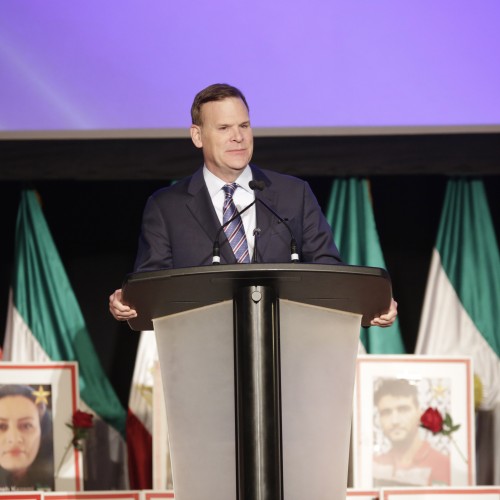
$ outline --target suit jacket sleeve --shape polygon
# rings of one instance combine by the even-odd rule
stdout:
[[[308,183],[304,183],[303,197],[302,244],[302,261],[306,262],[326,264],[337,264],[342,263],[338,250],[334,242],[331,228],[326,220],[316,199]]]
[[[167,222],[164,218],[164,211],[162,211],[154,194],[148,200],[143,215],[141,231],[139,238],[137,255],[134,267],[134,272],[149,271],[172,268],[172,255],[170,238],[167,228]]]

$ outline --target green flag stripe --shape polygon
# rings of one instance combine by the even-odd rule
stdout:
[[[22,194],[16,229],[15,267],[14,271],[13,290],[15,306],[37,340],[50,358],[55,361],[79,361],[79,370],[80,393],[83,400],[103,419],[124,435],[125,429],[125,412],[103,370],[93,346],[80,309],[37,199],[34,191],[26,191]]]
[[[500,327],[499,322],[500,298],[500,255],[492,221],[483,184],[480,179],[449,179],[446,192],[443,211],[437,238],[437,250],[441,257],[443,268],[454,288],[463,306],[480,332],[500,358]]]
[[[386,268],[385,263],[375,223],[368,180],[364,179],[347,178],[333,180],[331,194],[326,213],[327,220],[332,228],[334,239],[339,249],[340,254],[345,262],[351,265],[368,266]],[[370,327],[361,331],[361,339],[368,353],[381,354],[399,354],[405,352],[399,328],[398,319],[393,325],[382,332],[379,327]]]

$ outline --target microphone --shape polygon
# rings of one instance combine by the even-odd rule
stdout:
[[[256,197],[255,201],[258,201],[269,211],[282,223],[286,226],[290,234],[291,239],[290,244],[291,262],[299,262],[299,256],[297,248],[297,244],[295,238],[291,229],[287,221],[278,214],[267,204],[262,200],[260,198]],[[253,190],[263,191],[265,187],[265,183],[266,182],[262,181],[253,180],[249,182],[249,187]]]
[[[263,181],[251,180],[249,183],[249,187],[253,190],[255,191],[256,190],[263,191],[265,187],[265,182]]]
[[[240,211],[236,210],[236,214],[219,227],[215,237],[213,245],[213,249],[212,264],[216,265],[220,264],[220,246],[219,241],[220,235],[224,228],[236,219],[253,206],[257,202],[255,200],[245,207]]]

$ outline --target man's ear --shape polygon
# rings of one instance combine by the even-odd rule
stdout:
[[[192,141],[197,148],[202,148],[201,130],[200,126],[192,124],[190,128],[190,132]]]

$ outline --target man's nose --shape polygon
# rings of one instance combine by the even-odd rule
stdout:
[[[400,419],[398,413],[399,412],[393,411],[390,416],[390,420],[392,424],[396,424],[399,423]]]
[[[243,138],[243,136],[239,127],[236,127],[233,131],[232,137],[233,141],[238,142],[242,142]]]

